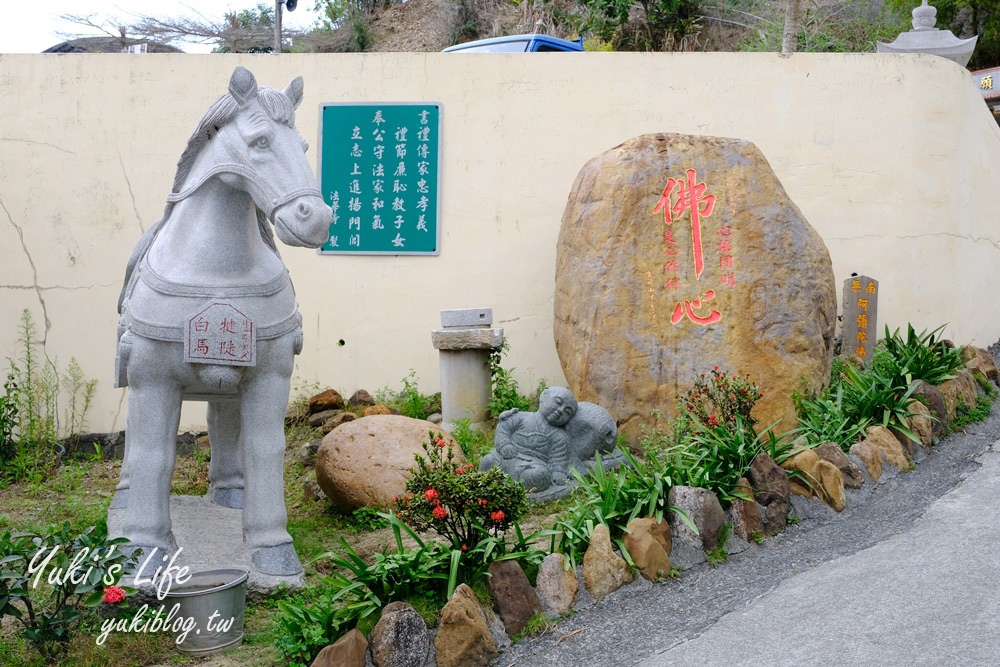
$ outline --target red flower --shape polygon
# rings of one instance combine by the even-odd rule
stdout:
[[[443,448],[447,446],[447,442],[442,438],[435,439],[435,443],[439,448]]]
[[[438,493],[434,488],[429,488],[424,491],[424,496],[427,501],[432,501],[438,497]]]
[[[491,519],[496,523],[500,523],[504,521],[505,514],[502,510],[498,510],[491,513]]]
[[[447,511],[444,507],[438,506],[432,510],[433,516],[437,519],[444,519],[447,515]]]
[[[465,468],[460,467],[455,469],[454,474],[458,475],[462,475],[466,472]]]
[[[464,552],[468,551],[468,547],[466,544],[462,544],[461,546],[461,550]]]
[[[485,498],[481,498],[477,501],[480,506],[485,508],[487,506],[488,502]]]
[[[125,599],[126,595],[125,591],[117,586],[113,585],[105,588],[102,599],[105,603],[112,604],[118,603]]]

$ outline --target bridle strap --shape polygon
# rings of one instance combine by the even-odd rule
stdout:
[[[267,208],[262,208],[267,218],[273,221],[273,213],[279,208],[299,197],[306,196],[313,196],[322,199],[322,194],[318,188],[312,187],[303,187],[281,195],[247,163],[237,151],[231,140],[227,135],[220,132],[219,136],[226,152],[233,161],[217,164],[203,174],[192,184],[179,192],[170,193],[167,197],[167,202],[174,203],[182,201],[194,193],[211,178],[222,173],[233,174],[245,178],[256,186],[267,198]]]

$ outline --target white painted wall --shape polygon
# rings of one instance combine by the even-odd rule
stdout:
[[[577,172],[588,159],[634,136],[651,132],[678,132],[743,138],[758,144],[797,205],[828,244],[838,281],[855,271],[880,279],[879,315],[888,325],[933,328],[944,323],[955,341],[986,346],[1000,338],[1000,310],[991,306],[996,284],[1000,284],[1000,226],[993,195],[1000,170],[1000,133],[966,71],[940,57],[861,54],[586,54],[553,57],[516,54],[381,54],[295,56],[151,55],[0,55],[0,356],[16,356],[16,324],[21,308],[29,308],[45,334],[45,352],[64,366],[72,355],[100,385],[88,425],[97,432],[124,428],[123,391],[112,389],[117,298],[126,261],[139,235],[159,218],[186,138],[211,102],[224,92],[233,66],[243,64],[265,85],[282,88],[296,74],[306,78],[306,100],[298,113],[298,129],[316,147],[321,102],[434,101],[442,102],[442,251],[440,257],[320,256],[309,250],[283,248],[306,322],[306,346],[295,371],[298,382],[332,386],[343,392],[394,387],[413,368],[425,392],[438,389],[438,361],[429,338],[443,308],[490,306],[512,345],[508,362],[523,385],[563,380],[552,337],[552,298],[556,239],[566,197]],[[185,411],[182,427],[201,427],[204,412],[197,403]]]

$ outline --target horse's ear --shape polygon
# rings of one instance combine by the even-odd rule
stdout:
[[[252,73],[242,66],[237,66],[232,75],[229,84],[229,92],[237,101],[242,106],[257,96],[258,89],[256,80]]]
[[[289,98],[293,105],[293,108],[298,108],[303,98],[304,85],[302,77],[300,76],[291,81],[285,89],[284,94]]]

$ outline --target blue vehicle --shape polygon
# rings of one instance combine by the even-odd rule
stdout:
[[[444,49],[444,52],[583,52],[582,38],[572,41],[541,34],[523,34],[478,40],[455,45]]]

